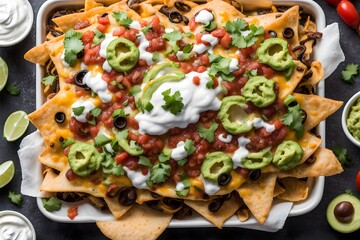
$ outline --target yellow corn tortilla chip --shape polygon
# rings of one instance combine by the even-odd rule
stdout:
[[[120,204],[119,205],[118,197],[116,197],[110,198],[105,196],[104,199],[106,203],[109,208],[109,209],[115,218],[118,219],[122,217],[133,205],[129,206],[124,206]]]
[[[41,44],[29,50],[29,51],[25,53],[24,58],[28,61],[42,65],[45,65],[48,60],[49,62],[50,57],[48,53],[48,51],[45,45],[46,44]]]
[[[97,222],[96,224],[104,235],[109,238],[115,240],[122,240],[126,239],[137,240],[154,240],[158,238],[166,228],[169,224],[172,217],[172,215],[157,211],[150,208],[144,205],[136,205],[131,208],[120,220],[107,222]]]
[[[103,6],[102,4],[98,3],[93,0],[86,0],[85,2],[85,6],[84,10],[87,11],[96,7]]]
[[[265,222],[271,208],[273,200],[274,190],[276,182],[276,174],[272,173],[268,173],[266,174],[262,174],[259,180],[255,181],[249,182],[244,183],[237,191],[242,199],[243,199],[246,205],[257,220],[262,224]]]
[[[243,203],[236,194],[233,193],[231,198],[228,200],[223,202],[223,204],[219,210],[215,212],[213,212],[209,211],[208,207],[209,201],[193,201],[185,200],[184,203],[193,209],[201,215],[206,219],[215,225],[216,227],[221,228],[225,221],[229,218],[234,215],[237,210],[241,207]]]
[[[290,177],[279,180],[284,185],[285,189],[285,191],[277,196],[277,198],[286,201],[296,202],[304,200],[308,197],[309,188],[306,182],[296,178]]]
[[[327,176],[333,175],[341,173],[343,169],[340,163],[334,154],[331,150],[325,148],[319,147],[317,151],[313,154],[316,159],[314,163],[310,164],[303,163],[292,169],[291,170],[278,172],[277,174],[279,178],[284,178],[290,176],[298,178],[312,177]]]
[[[278,182],[277,180],[275,185],[274,192],[274,198],[278,196],[278,195],[283,193],[284,191],[285,193],[285,190]]]
[[[249,209],[247,208],[242,208],[238,210],[236,214],[236,215],[240,222],[244,222],[249,219],[250,215]]]

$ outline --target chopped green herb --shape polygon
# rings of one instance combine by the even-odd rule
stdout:
[[[65,51],[64,52],[64,58],[65,62],[69,64],[71,68],[75,65],[77,58],[77,54],[81,52],[84,48],[84,45],[81,39],[83,33],[79,32],[74,31],[76,30],[70,29],[65,33],[64,46]]]
[[[132,19],[127,17],[127,13],[124,11],[120,11],[122,12],[115,12],[114,11],[113,16],[119,25],[124,26],[124,27],[129,28],[131,23],[132,23],[133,20]]]
[[[150,24],[145,27],[140,30],[145,34],[147,33],[153,28],[151,24]]]
[[[209,59],[212,64],[209,71],[209,75],[212,79],[213,78],[217,75],[219,75],[223,80],[228,81],[232,81],[234,80],[234,76],[231,73],[229,68],[231,60],[231,58],[227,58],[223,57],[220,55],[211,55],[210,54]],[[211,88],[211,83],[207,83],[210,85],[206,87]]]
[[[65,148],[73,144],[74,142],[75,144],[75,140],[72,138],[68,138],[62,142],[62,148]]]
[[[111,116],[113,118],[118,117],[116,116],[125,117],[126,115],[126,114],[124,110],[125,109],[117,109],[115,110],[114,110]]]
[[[197,126],[198,131],[200,136],[201,137],[205,139],[210,142],[213,142],[215,137],[215,132],[218,127],[218,124],[213,120],[211,123],[210,128],[206,128],[202,126],[198,125]]]
[[[149,159],[150,158],[148,158],[144,156],[140,156],[139,159],[139,164],[147,167],[151,168],[153,165]]]
[[[102,168],[103,173],[108,174],[112,174],[117,176],[121,176],[125,173],[123,168],[122,165],[116,163],[115,159],[114,158],[111,154],[107,153],[105,153],[104,156],[104,160],[101,162]]]
[[[163,183],[170,177],[171,173],[171,169],[170,165],[163,163],[159,163],[153,167],[150,172],[150,179],[153,183],[158,184]]]
[[[348,158],[347,149],[343,148],[339,146],[334,146],[333,150],[332,150],[343,167],[349,167],[353,166],[353,162]]]
[[[62,203],[58,198],[54,197],[49,197],[51,198],[43,198],[42,200],[43,206],[46,210],[50,212],[59,211],[61,209]]]
[[[249,78],[255,76],[257,76],[257,69],[255,69],[245,72],[244,76]]]
[[[130,148],[133,149],[141,149],[143,148],[139,145],[138,144],[136,141],[132,140],[131,140],[129,144]]]
[[[342,75],[342,79],[347,83],[351,84],[353,83],[355,79],[354,78],[359,72],[359,65],[357,64],[348,64],[345,68],[341,73]]]
[[[183,49],[182,51],[185,53],[190,53],[193,48],[194,45],[192,44],[186,44]]]
[[[128,136],[128,130],[126,129],[121,131],[117,133],[116,134],[116,138],[117,140],[122,139],[126,139]]]
[[[297,105],[296,105],[292,107],[288,107],[288,111],[284,116],[282,119],[282,122],[290,128],[296,132],[295,135],[297,139],[299,139],[303,136],[304,132],[304,127],[303,123],[304,115],[301,108],[300,107],[298,103]]]
[[[82,114],[85,109],[85,107],[84,106],[80,106],[78,107],[72,108],[74,115],[79,116]]]
[[[138,85],[134,85],[130,91],[130,93],[133,97],[134,96],[142,91],[140,86]]]
[[[190,38],[196,36],[191,32],[187,32],[183,34],[185,35],[183,36],[185,36]]]
[[[193,185],[194,189],[195,189],[200,192],[204,192],[204,190],[198,186],[197,185]]]
[[[159,156],[159,161],[163,163],[164,163],[170,160],[172,151],[171,149],[163,149],[162,153]]]
[[[196,149],[194,145],[194,142],[192,140],[188,139],[186,139],[184,148],[188,155],[191,155]]]
[[[149,112],[152,110],[154,106],[153,106],[149,101],[145,107],[145,110]]]
[[[204,30],[210,32],[217,28],[217,25],[215,21],[210,21],[209,23],[203,26]]]
[[[105,38],[105,34],[104,34],[98,30],[96,29],[92,32],[94,32],[94,36],[92,46],[95,46],[100,44]]]
[[[181,112],[184,106],[183,102],[182,101],[183,99],[179,91],[176,91],[172,96],[170,95],[171,91],[170,87],[169,89],[161,93],[164,97],[165,105],[164,105],[161,107],[165,110],[169,110],[170,108],[170,112],[175,115],[176,115]]]
[[[46,86],[53,86],[56,81],[57,77],[52,75],[49,75],[47,76],[42,79],[42,83]]]
[[[152,53],[153,57],[152,55],[152,60],[155,62],[159,62],[161,58],[160,57],[160,53],[158,52],[154,52]]]
[[[99,147],[111,142],[112,140],[103,134],[100,134],[94,138],[94,145],[97,147]]]
[[[91,115],[95,117],[99,117],[101,113],[102,110],[100,110],[102,109],[97,107],[95,108],[90,111]]]
[[[94,126],[98,123],[96,123],[96,119],[94,118],[92,119],[87,121],[89,124]]]
[[[124,86],[118,82],[114,80],[115,81],[111,81],[110,84],[114,86],[116,86],[120,89],[124,89]]]
[[[176,54],[179,50],[179,48],[177,44],[177,41],[181,40],[183,37],[182,38],[182,33],[178,30],[174,30],[171,32],[166,33],[161,37],[165,38],[172,47],[173,50]]]
[[[20,88],[15,84],[8,84],[10,83],[6,84],[6,89],[10,94],[15,96],[19,95],[20,91]]]
[[[175,190],[177,195],[182,196],[187,196],[190,190],[191,183],[189,179],[187,178],[185,174],[181,174],[180,176],[182,180],[182,184],[184,185],[184,189],[179,191],[177,190]]]
[[[8,197],[11,202],[12,203],[20,207],[22,204],[23,199],[21,194],[17,194],[14,192],[10,191],[9,190]]]
[[[184,166],[188,161],[188,159],[186,158],[182,158],[184,159],[177,160],[176,163],[180,166]]]

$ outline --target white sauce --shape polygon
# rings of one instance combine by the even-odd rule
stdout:
[[[82,61],[80,66],[81,70],[88,70],[88,66],[83,62]]]
[[[219,140],[225,143],[230,143],[231,142],[233,137],[231,136],[233,135],[228,134],[225,139],[224,135],[223,137],[223,134],[220,134],[218,137]]]
[[[108,89],[108,85],[106,81],[102,79],[102,74],[98,73],[97,74],[95,77],[93,77],[91,72],[87,72],[83,79],[83,80],[86,85],[90,88],[99,96],[102,101],[102,102],[107,103],[111,101],[113,95]]]
[[[123,167],[127,174],[127,176],[132,182],[133,186],[139,189],[148,189],[147,184],[146,186],[146,181],[149,180],[150,176],[150,172],[149,171],[147,175],[143,175],[141,171],[135,171],[128,169],[130,168],[124,167]]]
[[[4,42],[4,43],[13,41],[20,37],[26,30],[29,24],[33,24],[30,21],[30,14],[26,0],[0,0],[0,42]]]
[[[112,139],[112,138],[110,134],[107,129],[103,126],[101,126],[97,135],[98,136],[102,134],[107,137],[107,138]],[[108,143],[104,145],[105,149],[110,153],[113,153],[114,151],[114,150],[111,145],[111,143]]]
[[[219,185],[209,180],[203,179],[204,190],[206,194],[211,195],[213,195],[220,190],[220,186],[217,186]]]
[[[181,182],[177,182],[176,186],[176,190],[179,191],[181,191],[185,189],[185,186],[182,181]]]
[[[218,38],[214,37],[210,34],[204,34],[201,38],[201,40],[206,42],[210,43],[210,46],[208,46],[202,43],[198,44],[195,44],[193,48],[193,51],[200,54],[205,52],[206,51],[212,51],[212,49],[218,42]]]
[[[270,133],[274,131],[275,130],[275,126],[267,123],[262,119],[260,118],[253,118],[255,119],[251,122],[253,122],[253,126],[256,128],[261,128],[263,127],[267,130],[266,131]]]
[[[188,155],[185,149],[185,143],[184,141],[180,141],[179,143],[178,141],[176,148],[172,149],[171,158],[177,161],[180,160],[181,160],[187,157]]]
[[[207,25],[208,23],[214,19],[213,14],[210,12],[206,10],[201,10],[195,17],[195,22],[200,23]]]
[[[139,59],[145,60],[146,61],[148,66],[152,65],[154,63],[152,59],[153,58],[153,54],[145,50],[149,47],[150,43],[146,38],[143,32],[140,32],[138,36],[140,43],[138,47],[139,51],[140,51],[140,55]]]
[[[184,52],[182,51],[178,51],[176,54],[177,58],[181,61],[182,60],[184,60]]]
[[[131,24],[130,23],[129,27],[132,28],[139,30],[141,29],[141,26],[139,22],[138,21],[134,21],[134,19]]]
[[[62,63],[64,67],[70,67],[70,66],[65,60],[65,50],[63,50],[63,52],[61,56]]]
[[[138,113],[135,118],[139,124],[139,131],[141,134],[146,133],[154,135],[159,135],[165,133],[170,129],[176,127],[185,128],[188,124],[198,122],[200,115],[200,113],[209,110],[219,110],[221,102],[217,97],[217,95],[221,90],[220,86],[215,89],[209,89],[205,86],[210,79],[207,71],[202,73],[194,72],[189,72],[183,80],[176,82],[168,82],[164,83],[154,92],[150,101],[154,108],[150,112]],[[179,91],[183,99],[182,101],[184,106],[181,112],[175,115],[168,111],[165,110],[161,107],[165,104],[162,93],[171,88],[171,96],[177,91]],[[196,76],[200,77],[200,85],[198,86],[194,85],[192,79]]]
[[[229,66],[229,71],[231,72],[235,71],[239,69],[239,64],[238,59],[234,58],[232,58],[230,63]]]
[[[232,157],[233,162],[234,164],[234,168],[240,167],[244,167],[241,162],[242,159],[248,156],[249,152],[246,148],[246,146],[249,142],[250,144],[250,140],[244,137],[239,137],[238,139],[238,143],[239,147],[234,153]]]
[[[100,47],[100,53],[99,51],[100,56],[106,59],[107,59],[107,54],[106,50],[108,46],[113,40],[117,38],[118,37],[113,36],[112,33],[107,33],[109,34],[105,34],[105,39],[101,42]],[[112,69],[109,64],[107,60],[103,63],[102,69],[103,67],[103,71],[104,70],[108,72],[111,72]]]
[[[112,68],[107,60],[103,63],[102,68],[103,70],[109,73],[112,71]]]
[[[72,104],[71,108],[77,108],[83,106],[84,108],[84,110],[81,115],[77,116],[72,112],[72,114],[71,116],[76,118],[77,121],[82,122],[87,122],[86,116],[91,110],[95,108],[95,107],[94,103],[90,100],[83,100],[81,97],[80,99]]]
[[[31,229],[27,223],[21,218],[17,216],[8,214],[10,215],[4,215],[0,216],[0,239],[3,240],[32,240],[33,238],[33,234]]]
[[[174,29],[172,28],[166,28],[165,31],[165,33],[170,33],[174,31]]]

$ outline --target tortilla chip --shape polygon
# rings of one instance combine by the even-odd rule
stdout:
[[[259,180],[255,181],[249,182],[244,183],[237,191],[242,199],[243,199],[246,205],[257,220],[262,224],[265,222],[271,208],[273,200],[274,190],[276,182],[276,174],[272,173],[268,173],[266,174],[262,174]]]
[[[324,75],[324,70],[322,67],[320,62],[316,61],[315,61],[311,63],[311,66],[309,71],[311,71],[312,75],[309,79],[300,83],[299,86],[300,87],[305,85],[309,85],[314,86],[321,80]]]
[[[208,205],[211,201],[193,201],[185,200],[184,203],[193,209],[201,215],[206,219],[215,225],[216,227],[221,228],[225,221],[229,218],[235,214],[235,213],[243,204],[242,199],[241,201],[237,195],[238,194],[232,194],[232,198],[228,200],[223,202],[223,204],[219,210],[215,212],[212,212],[208,210]]]
[[[248,208],[242,208],[238,210],[236,214],[236,215],[240,222],[244,222],[248,220],[250,216],[250,213]]]
[[[84,10],[87,11],[96,7],[103,6],[102,4],[98,3],[93,0],[86,0],[85,2],[85,6]]]
[[[148,201],[155,200],[158,198],[155,198],[149,190],[140,189],[136,189],[137,195],[136,203],[141,204]]]
[[[343,102],[330,99],[321,97],[316,95],[308,95],[304,94],[294,93],[293,95],[296,99],[302,109],[306,112],[307,116],[306,120],[304,124],[305,130],[308,131],[315,127],[322,121],[338,110],[343,104]]]
[[[315,159],[316,158],[315,162],[309,165],[305,163],[299,165],[291,170],[278,172],[277,174],[279,178],[283,178],[291,176],[298,178],[312,177],[327,176],[338,174],[344,171],[340,163],[332,151],[328,149],[320,147],[314,154]]]
[[[284,191],[285,193],[285,188],[284,188],[280,185],[278,181],[277,180],[275,185],[274,192],[274,197],[277,197],[278,195],[283,193]]]
[[[25,53],[24,58],[28,61],[42,65],[45,65],[48,60],[49,62],[50,57],[48,53],[48,51],[45,45],[46,44],[41,44],[29,50],[29,51]]]
[[[133,205],[129,206],[124,206],[120,204],[119,205],[118,197],[108,198],[110,197],[104,197],[104,199],[106,203],[109,208],[109,209],[115,218],[118,219],[122,217]]]
[[[286,201],[296,202],[301,201],[306,199],[308,195],[309,188],[306,182],[296,178],[290,177],[279,180],[284,185],[285,189],[285,191],[277,196],[277,198]]]
[[[137,240],[143,240],[145,239],[150,240],[157,239],[166,228],[169,224],[172,217],[172,215],[157,211],[150,208],[144,205],[134,205],[119,221],[103,222],[97,222],[96,224],[104,235],[109,238],[115,240],[122,240],[126,239]]]

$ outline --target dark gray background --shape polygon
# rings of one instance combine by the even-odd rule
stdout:
[[[347,139],[342,130],[340,118],[343,108],[326,120],[326,127],[326,145],[330,149],[337,145],[347,148],[350,156],[355,163],[353,167],[345,169],[344,173],[336,176],[326,178],[324,196],[316,209],[306,215],[288,218],[283,229],[276,233],[268,233],[238,228],[225,228],[221,230],[214,228],[188,229],[167,229],[159,239],[210,239],[214,240],[227,239],[295,239],[299,240],[324,239],[330,240],[335,239],[360,239],[360,232],[345,235],[336,232],[329,227],[326,220],[325,213],[327,205],[334,197],[348,189],[352,190],[355,196],[360,197],[355,185],[355,177],[360,168],[360,150]],[[20,192],[21,173],[19,161],[16,153],[21,139],[15,142],[9,143],[0,136],[0,163],[10,159],[15,162],[16,171],[14,179],[6,186],[0,190],[0,210],[12,210],[20,212],[27,216],[33,224],[39,240],[48,239],[58,240],[63,239],[106,239],[94,224],[67,224],[54,222],[44,217],[40,212],[36,204],[36,199],[25,196],[21,208],[11,204],[7,197],[9,191]],[[35,45],[35,23],[30,34],[24,41],[12,47],[0,48],[0,54],[9,65],[9,83],[16,84],[22,88],[19,96],[12,96],[5,89],[0,92],[0,135],[2,135],[3,125],[8,115],[17,110],[24,110],[29,113],[35,110],[35,65],[27,62],[23,58],[24,53]],[[346,101],[356,92],[360,90],[360,76],[357,76],[356,81],[353,85],[348,85],[341,80],[341,70],[349,63],[360,63],[360,38],[356,31],[348,27],[338,16],[335,9],[323,0],[316,0],[326,13],[327,23],[339,22],[341,37],[341,43],[346,59],[326,81],[326,97],[339,100]],[[36,17],[39,8],[45,0],[30,0]],[[360,10],[360,1],[353,1],[359,10]],[[30,126],[26,134],[34,131],[34,127]]]

